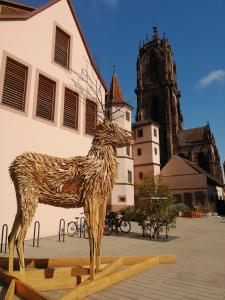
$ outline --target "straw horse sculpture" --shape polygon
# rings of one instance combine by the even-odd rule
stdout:
[[[99,271],[101,243],[104,227],[105,214],[107,202],[112,190],[113,185],[117,176],[118,165],[116,159],[116,153],[115,148],[124,146],[132,143],[133,139],[129,133],[122,129],[114,122],[106,120],[98,124],[91,148],[87,156],[80,156],[68,158],[59,158],[46,155],[29,152],[23,154],[17,157],[12,163],[9,169],[11,177],[15,186],[17,201],[17,211],[12,229],[9,238],[9,271],[13,271],[14,243],[16,244],[19,260],[19,264],[21,272],[25,271],[23,243],[28,229],[35,213],[38,203],[42,203],[54,206],[66,208],[73,208],[84,207],[84,209],[88,224],[89,241],[90,251],[90,278],[94,278],[95,270]]]

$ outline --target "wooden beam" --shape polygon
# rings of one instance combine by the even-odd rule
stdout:
[[[15,291],[15,279],[13,279],[10,284],[8,288],[7,292],[4,298],[4,300],[13,300],[14,295]]]
[[[20,297],[25,300],[51,300],[50,298],[41,294],[37,291],[33,289],[33,288],[22,282],[18,280],[16,280],[15,285],[15,293]]]
[[[140,262],[136,264],[131,265],[126,268],[105,276],[101,278],[97,279],[76,287],[74,290],[60,298],[60,300],[79,300],[108,287],[129,277],[139,273],[156,265],[159,264],[159,257],[155,256],[156,257],[152,257],[144,259]]]

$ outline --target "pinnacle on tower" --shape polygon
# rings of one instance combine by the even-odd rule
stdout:
[[[158,33],[157,26],[154,22],[152,29],[153,27],[153,39],[156,40],[158,39]]]

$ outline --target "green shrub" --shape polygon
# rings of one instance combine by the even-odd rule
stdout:
[[[178,203],[173,205],[173,210],[178,214],[179,211],[190,211],[190,209],[186,204],[182,203]]]
[[[146,218],[148,219],[148,223],[149,235],[150,238],[159,238],[162,231],[166,229],[166,237],[169,230],[175,227],[177,213],[174,209],[174,200],[170,196],[168,188],[161,180],[160,175],[151,180],[145,176],[143,183],[135,187],[135,192],[137,201],[136,218],[138,221],[144,232],[145,222]]]

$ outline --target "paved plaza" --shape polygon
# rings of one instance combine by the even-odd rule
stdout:
[[[109,256],[113,255],[117,256],[138,255],[177,255],[177,263],[173,265],[160,265],[141,273],[102,291],[85,299],[90,300],[94,300],[159,299],[165,300],[188,299],[210,300],[225,299],[225,219],[217,217],[206,217],[201,219],[178,218],[176,229],[171,231],[169,240],[161,239],[157,241],[152,241],[142,237],[140,228],[134,223],[132,225],[132,232],[127,235],[121,234],[109,236],[104,237],[102,250],[104,255]],[[40,248],[33,248],[31,241],[25,241],[25,253],[26,257],[34,257],[38,258],[51,257],[64,257],[87,256],[89,253],[88,240],[81,238],[66,238],[66,243],[58,242],[57,237],[49,237],[51,238],[40,239]],[[56,299],[61,294],[60,291],[48,294]]]

